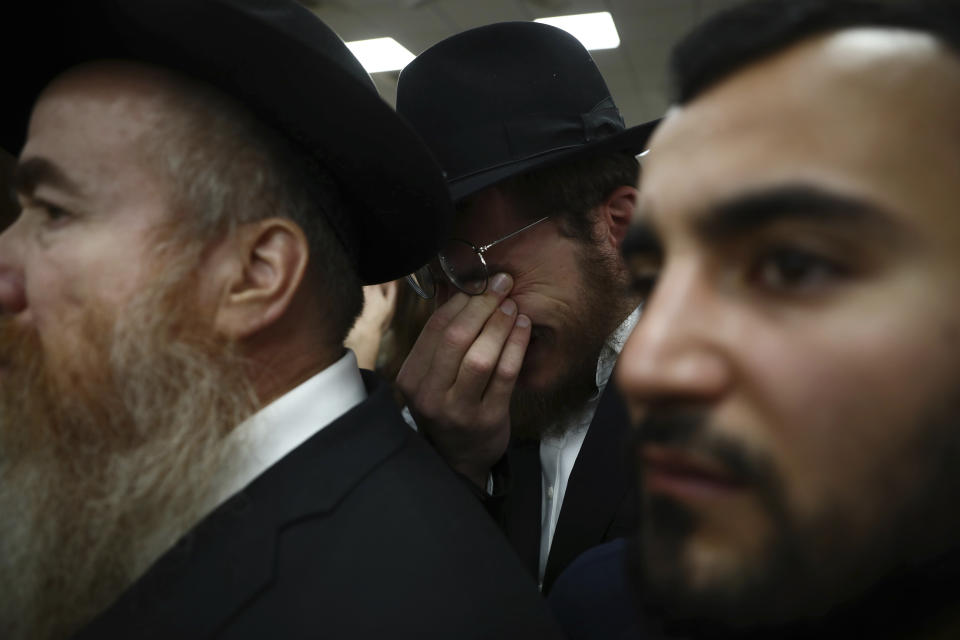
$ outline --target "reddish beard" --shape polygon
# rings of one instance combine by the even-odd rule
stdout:
[[[90,319],[83,331],[83,347],[67,358],[51,358],[47,354],[36,331],[16,325],[12,319],[0,316],[0,358],[6,373],[0,385],[0,426],[0,460],[7,465],[24,463],[38,455],[54,456],[66,460],[90,446],[114,445],[110,433],[103,432],[113,424],[109,418],[111,398],[102,392],[111,387],[107,369],[109,346],[103,342],[112,329],[101,320]]]
[[[563,350],[564,371],[560,371],[548,389],[534,391],[516,387],[511,400],[511,432],[513,437],[520,440],[536,440],[549,436],[561,436],[574,425],[564,420],[585,408],[588,401],[597,391],[596,379],[599,357],[607,339],[613,332],[640,303],[640,299],[628,294],[623,265],[618,260],[604,251],[602,245],[582,242],[576,255],[581,275],[581,286],[578,292],[581,308],[574,322],[564,327],[553,348]]]
[[[91,311],[77,330],[74,349],[55,352],[33,331],[0,317],[0,362],[6,373],[0,380],[0,548],[0,574],[19,578],[0,581],[0,637],[48,638],[68,635],[106,606],[214,505],[218,481],[244,457],[223,437],[255,410],[257,404],[242,363],[233,350],[195,320],[196,306],[189,304],[187,279],[179,277],[157,285],[112,317]]]

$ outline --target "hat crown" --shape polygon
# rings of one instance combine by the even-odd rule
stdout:
[[[510,22],[484,26],[461,33],[444,40],[422,53],[401,72],[397,97],[397,109],[427,138],[525,115],[586,112],[610,95],[604,79],[589,53],[575,37],[557,27],[531,22]]]
[[[296,0],[49,0],[45,2],[14,2],[5,16],[22,37],[0,40],[0,49],[8,60],[16,60],[5,82],[5,117],[0,123],[0,146],[16,154],[21,149],[34,99],[54,76],[80,63],[103,58],[126,59],[160,66],[207,83],[234,99],[332,175],[345,206],[340,210],[323,212],[347,250],[355,255],[358,272],[365,282],[380,282],[401,277],[428,261],[445,237],[453,213],[448,191],[436,161],[424,143],[378,94],[370,77],[337,34]],[[51,42],[44,55],[22,58],[22,41]]]
[[[587,50],[573,35],[553,26],[531,22],[505,22],[483,26],[454,35],[429,48],[403,69],[398,81],[396,109],[428,144],[445,172],[455,200],[501,180],[572,154],[600,150],[599,143],[621,137],[626,128],[600,71]],[[638,154],[637,135],[621,146]]]

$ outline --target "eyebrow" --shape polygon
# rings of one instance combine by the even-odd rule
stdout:
[[[78,185],[72,180],[67,175],[61,168],[51,161],[42,157],[32,157],[18,162],[13,171],[11,185],[15,192],[25,195],[32,195],[39,185],[48,184],[54,187],[72,194],[79,194],[81,191]]]
[[[744,235],[781,222],[815,222],[847,227],[867,228],[891,237],[901,236],[904,230],[884,208],[866,199],[841,194],[806,184],[788,184],[746,193],[721,202],[711,206],[706,214],[695,220],[694,227],[699,236],[705,240],[722,241]]]

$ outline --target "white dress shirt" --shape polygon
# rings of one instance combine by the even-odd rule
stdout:
[[[541,588],[551,545],[569,478],[597,408],[600,397],[608,382],[624,344],[640,318],[641,307],[637,307],[607,339],[601,351],[596,372],[596,391],[581,411],[568,416],[563,429],[558,430],[562,435],[544,437],[540,443],[540,460],[542,485],[541,534],[538,577]]]
[[[348,349],[345,355],[336,362],[278,398],[239,425],[229,437],[242,442],[243,450],[250,453],[244,459],[244,463],[224,485],[217,504],[223,503],[304,442],[364,400],[367,396],[354,353]]]

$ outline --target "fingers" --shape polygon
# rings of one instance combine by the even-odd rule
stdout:
[[[402,393],[409,399],[420,386],[422,380],[431,369],[433,358],[440,340],[445,329],[466,305],[470,300],[466,294],[458,293],[434,311],[425,324],[398,373],[396,382]]]
[[[517,320],[517,304],[509,298],[502,302],[486,323],[482,331],[470,347],[462,359],[454,384],[457,393],[477,398],[482,397],[497,367],[506,344]]]
[[[397,280],[391,280],[380,285],[382,293],[387,304],[391,305],[395,302],[399,285]]]
[[[390,324],[395,313],[398,284],[396,280],[392,280],[380,285],[380,292],[382,296],[382,303],[384,311],[381,320],[381,330],[385,331]]]
[[[498,310],[505,301],[505,297],[512,286],[512,278],[505,274],[497,274],[491,281],[491,285],[484,294],[471,297],[466,305],[445,328],[435,351],[431,371],[425,391],[445,391],[454,385],[468,351],[472,349],[482,332],[487,333],[485,328],[493,318],[495,327],[502,325],[505,315]],[[501,332],[500,343],[506,338],[507,332]],[[510,315],[507,320],[511,326],[515,318]],[[484,344],[489,345],[491,341],[488,337]],[[511,301],[515,313],[516,305]]]
[[[384,289],[384,285],[368,285],[363,287],[364,299],[364,305],[361,313],[357,318],[346,342],[350,343],[368,336],[373,336],[378,340],[388,327],[393,316],[395,308],[395,296],[388,295],[388,290]]]
[[[497,274],[491,280],[487,292],[473,297],[459,292],[437,309],[428,321],[403,366],[397,380],[402,392],[408,394],[415,389],[417,393],[429,395],[446,392],[456,380],[463,358],[513,286],[512,278],[506,274]]]
[[[525,355],[531,336],[531,319],[522,313],[517,319],[511,330],[503,347],[494,373],[490,380],[486,390],[484,399],[485,403],[496,406],[501,405],[509,406],[509,402],[522,367]]]
[[[512,279],[505,274],[496,274],[485,294],[469,297],[460,292],[436,310],[427,323],[398,375],[397,383],[421,430],[428,435],[435,448],[453,466],[469,477],[486,478],[486,472],[503,454],[510,437],[510,396],[519,373],[530,337],[531,323],[527,316],[520,315],[515,301],[506,297],[512,286]]]

